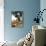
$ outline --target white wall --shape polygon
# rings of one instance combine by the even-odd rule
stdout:
[[[46,9],[46,4],[46,0],[40,0],[40,7],[41,11],[44,9]],[[42,18],[43,16],[43,23],[41,20],[40,23],[41,25],[46,26],[46,10],[43,12]]]
[[[0,42],[4,41],[4,7],[3,9],[4,6],[4,2],[3,4],[4,0],[0,0]]]

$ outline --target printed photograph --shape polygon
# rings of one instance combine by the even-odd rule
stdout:
[[[11,20],[11,26],[14,27],[22,27],[23,25],[23,11],[12,11],[11,14],[12,15]]]

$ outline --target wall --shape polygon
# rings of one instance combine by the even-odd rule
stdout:
[[[0,42],[4,41],[4,9],[3,6],[4,8],[4,4],[3,1],[5,0],[1,0],[0,3]]]
[[[46,27],[46,19],[45,21],[46,17],[46,10],[43,12],[42,18],[43,16],[43,23],[41,20],[40,25],[42,25]],[[40,2],[40,6],[41,12],[44,8],[45,10],[46,8],[45,4],[46,6],[46,0],[41,0]]]
[[[40,10],[40,0],[4,0],[4,32],[5,40],[10,41],[15,41],[15,42],[19,40],[19,39],[23,37],[30,31],[31,31],[33,21],[34,17],[38,16],[36,14],[34,14]],[[22,28],[12,28],[11,25],[11,11],[13,10],[18,11],[16,10],[20,11],[18,10],[23,11],[24,11],[24,27]]]

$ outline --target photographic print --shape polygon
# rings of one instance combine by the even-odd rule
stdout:
[[[11,22],[11,26],[14,27],[22,27],[23,25],[23,11],[12,11],[11,14],[12,15],[11,19],[12,17]]]

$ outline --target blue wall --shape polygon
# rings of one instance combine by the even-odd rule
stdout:
[[[29,31],[31,31],[32,26],[32,22],[34,18],[35,16],[36,18],[36,14],[35,13],[39,11],[40,7],[40,0],[5,0],[4,3],[5,1],[4,6],[4,27],[5,33],[4,31],[5,35],[4,33],[5,37],[5,40],[10,41],[17,41],[21,38],[25,36]],[[11,11],[14,10],[18,11],[16,10],[20,11],[18,10],[23,11],[24,11],[24,27],[22,28],[12,28],[11,25]]]

